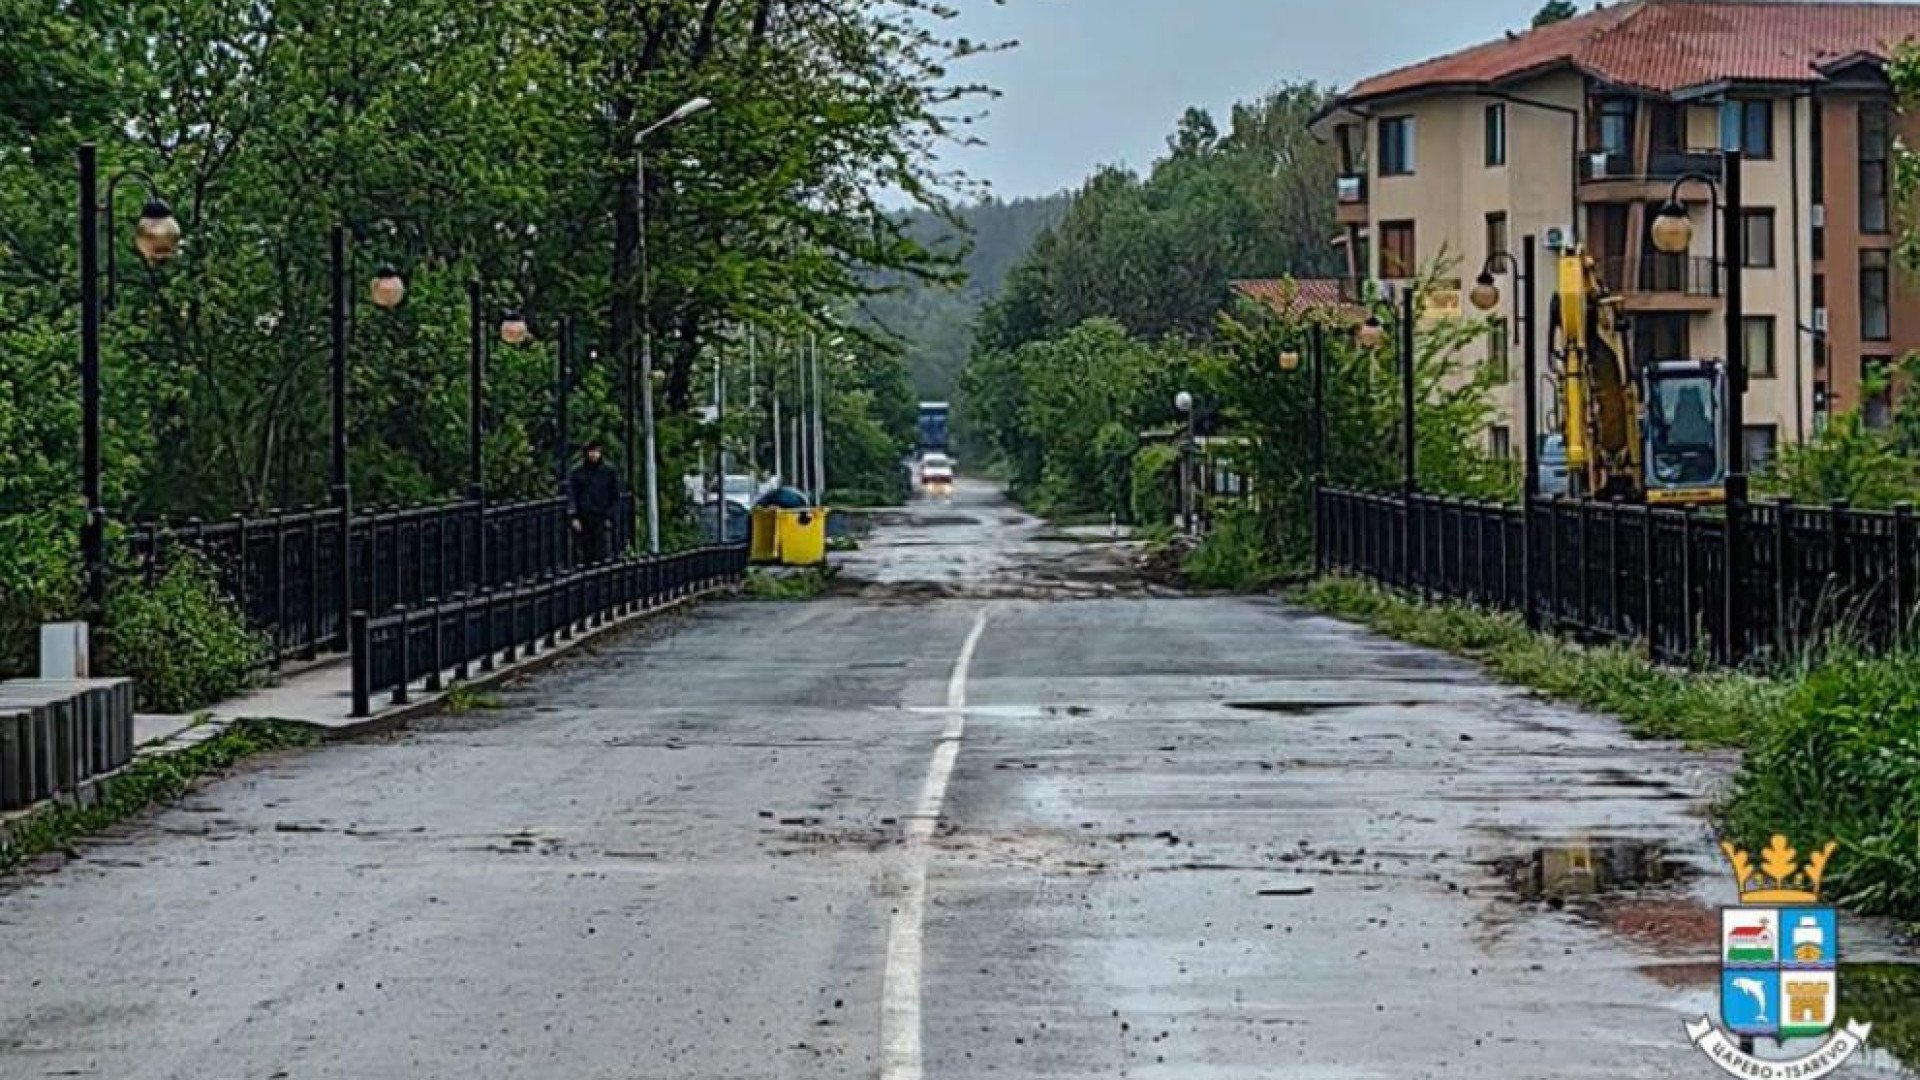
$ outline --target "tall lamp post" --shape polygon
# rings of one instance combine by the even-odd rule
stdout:
[[[1417,460],[1415,414],[1415,352],[1416,290],[1410,285],[1403,290],[1397,326],[1401,416],[1400,428],[1402,512],[1400,516],[1400,561],[1403,582],[1410,580],[1412,561],[1412,524],[1414,517],[1414,498],[1417,492]],[[1386,340],[1386,329],[1377,314],[1369,316],[1356,333],[1363,347],[1376,348]]]
[[[1749,384],[1745,353],[1743,268],[1744,248],[1742,178],[1744,155],[1736,149],[1722,152],[1723,172],[1719,179],[1705,173],[1690,173],[1675,179],[1666,204],[1659,211],[1651,230],[1655,248],[1666,255],[1689,254],[1694,233],[1689,214],[1680,200],[1681,189],[1688,183],[1704,183],[1716,201],[1720,253],[1725,275],[1726,400],[1726,458],[1723,581],[1722,595],[1723,661],[1737,661],[1745,634],[1743,596],[1745,546],[1740,536],[1746,515],[1749,486],[1745,458],[1744,400]]]
[[[1528,625],[1537,629],[1538,614],[1532,601],[1532,563],[1530,523],[1533,503],[1540,493],[1537,456],[1539,445],[1537,322],[1536,236],[1530,234],[1522,238],[1522,255],[1517,259],[1508,251],[1489,252],[1469,299],[1480,311],[1493,311],[1502,299],[1494,275],[1505,274],[1514,277],[1516,320],[1522,343],[1523,412],[1521,580],[1525,583],[1523,604]]]
[[[349,649],[350,628],[345,614],[354,610],[351,547],[352,503],[349,470],[348,403],[351,322],[352,316],[347,282],[350,253],[348,225],[338,222],[332,229],[330,248],[330,365],[329,377],[330,457],[330,503],[336,512],[340,559],[334,587],[341,620],[334,647],[343,653]],[[378,308],[387,312],[399,307],[406,295],[406,283],[392,264],[383,264],[368,285],[368,298]]]
[[[1307,340],[1308,352],[1307,362],[1311,363],[1311,415],[1312,427],[1310,451],[1309,497],[1317,570],[1320,566],[1321,539],[1323,534],[1320,504],[1320,492],[1324,479],[1326,455],[1326,426],[1324,392],[1325,342],[1323,324],[1315,322],[1309,327]],[[1297,348],[1289,347],[1279,352],[1278,363],[1280,370],[1289,375],[1299,368],[1303,359]]]
[[[648,549],[653,555],[660,552],[658,468],[653,379],[651,297],[647,237],[647,214],[648,204],[644,145],[647,138],[709,109],[713,103],[705,97],[695,97],[633,136],[632,145],[635,160],[640,288],[640,368],[638,380],[640,390],[645,444],[645,476]],[[636,378],[632,364],[628,357],[626,372],[626,452],[630,491],[633,486],[634,451],[633,416]]]
[[[117,261],[113,233],[115,226],[114,199],[120,184],[131,179],[140,183],[148,194],[137,223],[134,238],[135,248],[149,266],[156,266],[178,254],[182,230],[149,175],[134,169],[116,174],[107,182],[104,205],[100,197],[96,146],[88,142],[77,151],[81,293],[82,493],[86,511],[80,538],[86,597],[91,616],[98,619],[105,599],[107,564],[105,547],[106,527],[102,475],[102,435],[101,330],[105,308],[111,305]],[[106,265],[104,275],[100,266],[103,222],[106,235]]]
[[[1176,410],[1186,417],[1186,437],[1182,447],[1181,492],[1181,506],[1184,532],[1189,535],[1193,534],[1195,510],[1193,460],[1197,445],[1196,430],[1195,399],[1190,392],[1183,390],[1176,394],[1174,402]]]

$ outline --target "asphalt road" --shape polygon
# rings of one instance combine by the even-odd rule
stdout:
[[[1124,547],[1053,533],[975,483],[894,517],[847,563],[838,596],[803,604],[719,603],[584,652],[504,693],[501,708],[423,722],[404,735],[271,758],[0,887],[0,1076],[139,1078],[844,1078],[1709,1077],[1713,1068],[1684,1041],[1683,1021],[1714,1010],[1717,904],[1733,900],[1698,811],[1725,762],[1626,739],[1614,724],[1490,685],[1471,668],[1261,599],[1166,598],[1129,580]]]

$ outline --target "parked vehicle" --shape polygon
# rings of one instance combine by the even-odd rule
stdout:
[[[920,474],[920,485],[923,491],[932,496],[943,497],[950,496],[954,480],[953,460],[942,453],[929,453],[921,459],[919,470]]]
[[[1565,449],[1565,441],[1562,435],[1555,434],[1542,437],[1540,451],[1537,457],[1538,486],[1541,494],[1549,497],[1568,495],[1570,487],[1569,473]]]

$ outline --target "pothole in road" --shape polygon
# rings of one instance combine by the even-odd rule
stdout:
[[[1619,839],[1560,843],[1540,846],[1523,856],[1493,860],[1492,867],[1505,880],[1513,896],[1520,901],[1559,908],[1571,903],[1607,896],[1658,889],[1681,883],[1697,873],[1688,864],[1671,856],[1662,843]]]

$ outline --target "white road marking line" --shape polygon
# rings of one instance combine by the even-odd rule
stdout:
[[[914,812],[905,825],[907,868],[904,893],[890,921],[882,995],[880,1080],[921,1080],[923,1073],[922,1044],[922,970],[923,930],[931,839],[938,822],[965,728],[966,683],[973,657],[987,624],[988,608],[980,608],[950,675],[946,701],[947,719]]]

